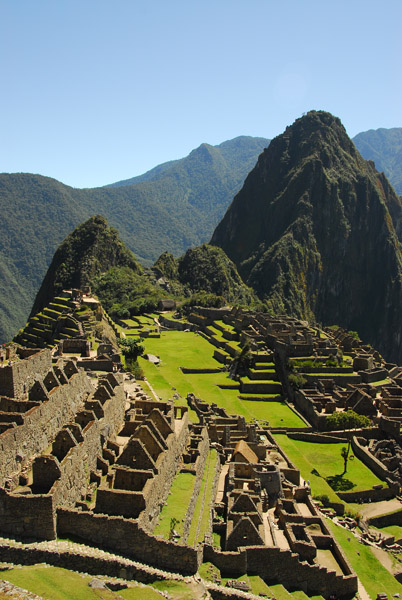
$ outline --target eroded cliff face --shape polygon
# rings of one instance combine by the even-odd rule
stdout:
[[[375,170],[373,163],[364,161],[347,135],[340,121],[328,113],[312,111],[297,121],[281,135],[274,139],[261,156],[214,233],[210,243],[220,246],[236,264],[242,277],[276,311],[284,310],[299,317],[317,320],[326,324],[336,323],[359,332],[361,337],[374,345],[390,360],[402,361],[402,344],[399,312],[402,298],[401,201],[384,176]]]

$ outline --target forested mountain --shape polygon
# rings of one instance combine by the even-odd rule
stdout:
[[[3,284],[0,293],[0,341],[7,341],[26,320],[39,287],[57,247],[71,230],[94,214],[103,214],[119,232],[123,240],[143,264],[150,265],[165,250],[177,256],[208,239],[264,147],[270,140],[242,136],[224,143],[217,147],[203,144],[183,159],[162,165],[134,180],[134,184],[90,189],[74,189],[50,178],[31,174],[0,174],[0,204],[2,217],[0,229],[0,272]]]
[[[402,362],[402,338],[400,328],[400,308],[402,301],[402,262],[401,243],[402,203],[384,175],[378,173],[372,164],[363,159],[346,133],[339,119],[323,111],[311,111],[273,140],[261,156],[214,233],[210,243],[220,246],[234,262],[243,278],[273,310],[320,321],[326,324],[338,324],[357,331],[365,339],[380,349],[388,359]]]
[[[366,160],[374,160],[377,171],[383,171],[399,195],[402,195],[402,128],[393,128],[389,129],[382,128],[363,132],[354,137],[353,141],[359,151]]]

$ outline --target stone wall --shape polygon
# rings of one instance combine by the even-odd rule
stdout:
[[[196,573],[202,559],[202,551],[157,538],[143,530],[139,525],[137,521],[125,519],[121,517],[113,517],[86,512],[64,509],[57,509],[57,537],[68,537],[81,540],[97,546],[160,568],[188,574]]]
[[[79,372],[72,376],[67,384],[56,387],[39,406],[33,408],[24,414],[24,423],[18,427],[7,430],[0,435],[0,486],[3,486],[7,478],[14,472],[18,471],[21,465],[30,457],[35,454],[41,454],[53,440],[57,433],[68,421],[73,420],[75,414],[92,388],[84,372]]]
[[[389,479],[394,480],[396,476],[388,470],[383,463],[376,458],[367,448],[360,444],[358,439],[355,435],[352,439],[352,448],[355,455],[379,478],[385,481]]]
[[[113,362],[111,359],[109,360],[84,359],[77,361],[77,366],[90,371],[96,371],[113,372],[114,367],[113,366]]]
[[[264,547],[260,546],[241,548],[239,552],[220,552],[210,546],[204,545],[204,561],[209,561],[219,568],[223,577],[238,577],[247,572],[259,575],[269,583],[282,583],[289,591],[302,589],[309,595],[327,595],[329,590],[339,598],[347,598],[353,596],[357,591],[357,577],[353,573],[345,557],[339,547],[334,545],[332,549],[344,573],[343,577],[316,564],[311,565],[306,562],[300,562],[297,555],[287,550],[282,550],[276,547]]]
[[[27,394],[30,388],[37,379],[43,379],[52,367],[52,358],[50,349],[43,349],[25,359],[0,368],[0,395],[19,398]]]
[[[124,418],[125,398],[123,385],[116,385],[113,390],[114,395],[103,404],[104,416],[99,420],[95,420],[87,424],[83,431],[83,441],[69,451],[60,464],[61,476],[55,483],[51,490],[56,506],[73,507],[75,503],[86,491],[91,471],[96,470],[98,456],[102,455],[102,443],[105,437],[113,438],[118,432],[121,427]]]
[[[393,512],[387,514],[369,518],[368,520],[369,524],[377,528],[381,528],[392,525],[397,525],[402,526],[402,509],[397,511]]]
[[[168,319],[165,315],[160,315],[159,320],[160,324],[168,329],[176,330],[181,331],[188,329],[192,331],[196,331],[197,327],[192,324],[188,322],[183,322],[171,319]]]
[[[288,435],[289,438],[297,440],[311,442],[328,444],[339,443],[343,441],[348,441],[346,436],[344,433],[342,438],[330,435],[318,434],[314,433],[296,432],[289,432]]]
[[[175,434],[170,436],[167,441],[168,445],[168,449],[164,452],[158,465],[158,473],[150,482],[149,492],[146,499],[146,508],[140,516],[139,521],[142,527],[146,530],[150,532],[154,529],[158,517],[170,490],[173,479],[178,469],[188,438],[188,411],[184,411],[180,421],[176,421]]]
[[[338,497],[342,500],[349,503],[366,502],[377,502],[390,499],[396,496],[396,490],[391,487],[386,486],[380,489],[371,489],[365,490],[358,492],[337,492]]]
[[[168,574],[135,562],[119,557],[96,557],[69,551],[62,552],[58,551],[53,552],[49,550],[31,547],[13,546],[9,546],[2,544],[0,546],[0,561],[21,565],[46,564],[80,572],[96,575],[103,575],[137,581],[144,583],[150,583],[167,578]]]
[[[183,531],[183,541],[186,542],[187,540],[197,500],[200,490],[205,467],[206,462],[209,450],[209,438],[207,433],[207,429],[203,426],[202,433],[202,438],[197,448],[199,452],[199,455],[196,461],[196,476],[192,494],[185,517]]]
[[[9,494],[4,490],[0,488],[0,526],[2,533],[23,538],[44,539],[54,539],[56,531],[55,524],[55,516],[53,500],[50,495],[45,495],[25,496]]]

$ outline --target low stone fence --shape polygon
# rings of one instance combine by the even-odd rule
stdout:
[[[395,497],[396,493],[394,488],[389,486],[378,489],[373,489],[365,490],[358,492],[337,492],[337,494],[341,500],[349,503],[368,502],[376,502],[389,499]]]
[[[402,508],[401,510],[395,511],[387,514],[375,516],[368,519],[368,523],[374,527],[381,528],[392,525],[398,525],[402,526]]]
[[[97,557],[70,551],[53,551],[44,549],[0,544],[0,561],[3,562],[21,565],[30,565],[42,563],[75,571],[82,572],[94,575],[103,575],[137,581],[144,583],[151,583],[158,580],[163,580],[169,578],[169,573],[164,573],[158,570],[121,557]]]
[[[183,545],[157,538],[141,529],[137,521],[116,517],[65,509],[57,509],[57,531],[58,537],[77,539],[146,563],[156,567],[186,574],[196,574],[202,559],[202,551]]]
[[[224,370],[221,368],[194,368],[180,367],[180,371],[181,370],[183,374],[211,374],[220,373]]]
[[[197,327],[193,324],[188,322],[177,321],[172,319],[168,319],[165,315],[159,315],[159,321],[162,326],[172,330],[183,331],[187,329],[191,331],[196,331]]]
[[[388,470],[383,463],[376,458],[368,449],[361,444],[356,435],[352,439],[352,448],[355,455],[379,478],[385,481],[390,480],[396,480],[395,475]]]
[[[297,555],[288,550],[283,550],[277,547],[265,547],[259,546],[240,548],[238,552],[221,552],[209,545],[204,545],[204,561],[210,562],[219,568],[224,577],[238,577],[248,572],[258,575],[264,579],[280,583],[290,590],[302,589],[309,595],[327,595],[328,590],[339,598],[346,598],[354,595],[357,591],[357,577],[353,573],[346,558],[338,545],[334,542],[331,549],[344,574],[340,575],[317,564],[311,565],[306,562],[301,562]]]
[[[186,514],[183,530],[183,541],[186,542],[187,540],[193,517],[196,504],[200,490],[202,482],[206,461],[208,457],[209,445],[209,440],[206,429],[204,429],[202,439],[198,445],[198,449],[200,453],[196,463],[197,470],[192,494]]]
[[[316,433],[306,432],[295,432],[289,431],[288,436],[289,438],[297,440],[310,442],[317,443],[323,443],[328,444],[339,443],[343,441],[347,442],[347,438],[340,438],[335,436]]]

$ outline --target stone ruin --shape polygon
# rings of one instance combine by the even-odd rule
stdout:
[[[104,370],[91,373],[79,367],[87,350],[86,339],[63,341],[58,357],[49,350],[22,350],[12,363],[0,368],[0,532],[25,540],[67,538],[76,539],[158,567],[187,574],[195,573],[203,560],[212,562],[224,576],[238,576],[248,572],[256,573],[268,581],[283,583],[288,589],[304,588],[310,593],[327,594],[328,589],[346,598],[357,590],[357,580],[346,559],[321,518],[298,471],[278,446],[268,430],[191,396],[188,403],[198,415],[198,424],[189,423],[188,408],[152,399],[125,374]],[[180,471],[193,473],[200,482],[210,447],[217,449],[219,457],[214,475],[213,502],[209,527],[204,542],[193,548],[185,543],[193,512],[188,513],[182,541],[176,542],[155,536],[153,532],[175,476]],[[255,353],[272,359],[276,350],[268,347],[275,332],[280,334],[280,344],[311,345],[312,336],[303,336],[303,328],[295,322],[284,328],[281,319],[268,321],[262,316],[248,316],[236,310],[230,317],[254,343]],[[322,552],[330,552],[337,567],[334,571],[319,565]],[[212,545],[212,533],[220,536],[221,548]],[[72,349],[81,355],[77,361],[68,356]],[[101,356],[111,351],[104,347]]]

